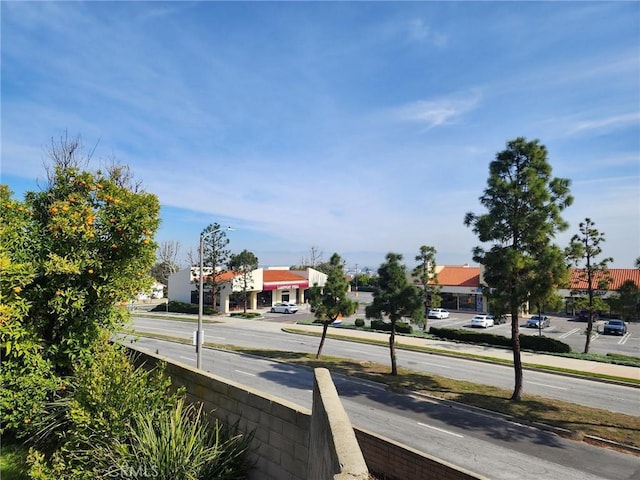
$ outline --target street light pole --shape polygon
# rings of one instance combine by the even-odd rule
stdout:
[[[199,294],[198,317],[196,337],[196,354],[197,358],[196,365],[197,369],[201,369],[201,350],[202,328],[203,302],[203,260],[204,240],[204,236],[201,232],[200,236],[199,251]]]

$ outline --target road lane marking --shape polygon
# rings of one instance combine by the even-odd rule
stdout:
[[[433,366],[440,368],[455,368],[451,366],[450,366],[433,363],[425,362],[418,362],[424,365],[428,365]]]
[[[534,385],[557,389],[562,390],[568,390],[568,388],[555,386],[546,384],[528,381],[525,383],[528,383]]]
[[[252,373],[247,372],[239,370],[235,370],[235,372],[249,376],[255,377],[256,375]]]
[[[181,356],[178,358],[190,361],[194,361],[195,359],[192,357]]]
[[[464,436],[456,433],[439,428],[432,426],[419,422],[416,423],[419,425],[428,428],[444,433],[460,438],[464,438]]]
[[[142,332],[154,330],[162,332],[166,332],[177,333],[183,335],[188,335],[188,332],[181,331],[177,330],[160,328],[150,327],[141,327],[139,326],[133,330],[137,332],[140,331]]]

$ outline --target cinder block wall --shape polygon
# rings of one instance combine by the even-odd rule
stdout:
[[[138,353],[137,362],[153,367],[160,361],[166,362],[166,373],[171,377],[174,388],[185,387],[188,400],[195,403],[200,401],[207,413],[227,424],[238,422],[240,431],[245,432],[256,431],[253,442],[255,467],[250,476],[250,480],[305,480],[307,476],[311,411],[292,403],[247,386],[235,383],[217,376],[151,353],[128,346]]]
[[[309,459],[320,460],[315,456],[322,455],[322,462],[336,462],[316,450],[317,446],[310,447],[311,411],[295,404],[241,384],[236,383],[135,347],[126,345],[138,355],[137,361],[153,367],[160,361],[166,362],[166,371],[175,387],[185,386],[189,401],[203,403],[206,412],[226,423],[238,421],[240,430],[244,432],[255,431],[254,445],[255,451],[253,459],[257,464],[249,480],[339,480],[356,478],[346,471],[334,475],[309,471]],[[355,427],[353,431],[361,449],[369,471],[382,476],[387,480],[483,480],[487,479],[363,429]],[[317,420],[324,423],[320,431],[329,432],[327,412],[320,412]],[[327,446],[333,445],[336,450],[347,451],[332,439],[325,442]],[[349,461],[339,457],[338,464]],[[336,457],[342,452],[332,452]],[[325,378],[319,383],[324,384]]]
[[[490,480],[485,477],[466,470],[434,457],[418,451],[361,428],[356,427],[354,430],[369,469],[374,474],[382,474],[386,480]]]
[[[340,400],[334,384],[328,370],[323,368],[315,368],[314,373],[314,386],[310,438],[310,454],[307,479],[362,480],[370,479],[366,463],[356,438],[353,428]]]

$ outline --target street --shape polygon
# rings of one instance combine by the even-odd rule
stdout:
[[[375,431],[393,440],[497,480],[534,480],[558,478],[565,480],[635,478],[640,472],[637,457],[561,438],[551,433],[510,422],[496,415],[459,408],[454,404],[438,401],[418,395],[402,395],[386,391],[382,386],[361,380],[334,376],[336,387],[353,424]],[[254,357],[209,349],[203,351],[203,368],[225,378],[251,386],[309,408],[311,403],[312,375],[308,369]],[[236,340],[245,343],[267,342],[270,348],[276,348],[273,337],[258,324],[250,331],[234,326],[223,329],[223,324],[207,325],[209,341],[229,341],[229,329],[246,333]],[[195,365],[194,346],[142,338],[136,344],[189,365]],[[318,339],[280,333],[290,347],[297,344],[299,349],[316,348]],[[326,344],[347,344],[349,342],[331,341]]]

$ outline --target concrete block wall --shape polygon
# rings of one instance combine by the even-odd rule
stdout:
[[[317,438],[311,445],[312,411],[298,405],[241,384],[236,383],[135,347],[127,346],[137,354],[137,362],[153,367],[160,361],[166,362],[166,373],[170,376],[175,387],[184,386],[190,401],[203,403],[205,411],[226,424],[238,421],[240,432],[255,431],[253,460],[256,464],[249,480],[362,480],[359,476],[352,477],[348,468],[333,474],[328,470],[322,473],[309,469],[309,462],[326,462],[332,465],[331,470],[335,470],[335,461],[340,465],[357,465],[351,470],[359,475],[359,461],[353,461],[340,455],[350,450],[338,438],[349,420],[340,414],[335,428],[329,425],[330,421],[327,416],[336,407],[337,393],[327,372],[320,375],[317,395],[321,397],[320,390],[332,390],[329,396],[318,400],[325,405],[319,413],[314,411],[315,421],[321,422],[320,435],[326,435],[333,429],[333,438],[323,440],[325,446],[337,450],[332,453],[318,452]],[[357,440],[369,472],[379,475],[386,480],[489,480],[485,478],[356,426],[352,431]],[[314,438],[319,435],[317,424],[313,428]],[[314,405],[321,406],[317,401],[314,387]],[[329,381],[332,388],[324,387]]]
[[[307,478],[309,451],[309,438],[311,415],[310,410],[244,385],[238,384],[217,376],[151,353],[129,347],[138,352],[137,362],[152,367],[162,360],[166,363],[166,373],[171,378],[173,386],[178,388],[184,385],[188,401],[202,403],[204,411],[211,417],[218,419],[227,425],[237,422],[240,432],[254,432],[252,461],[256,464],[250,475],[250,480],[303,480]]]
[[[369,469],[373,475],[377,474],[384,475],[385,480],[490,480],[485,477],[466,470],[437,458],[426,454],[364,429],[356,427],[354,430]]]
[[[308,464],[308,479],[360,480],[366,480],[370,478],[366,463],[356,438],[353,428],[340,400],[334,384],[328,370],[323,368],[315,368],[314,373],[314,384],[310,439],[310,456]]]

